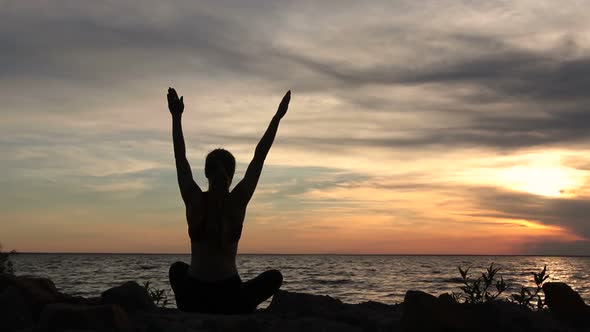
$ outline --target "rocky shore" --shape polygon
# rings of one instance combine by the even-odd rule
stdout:
[[[394,331],[590,331],[590,308],[574,290],[564,283],[546,283],[543,287],[549,309],[542,312],[532,311],[524,306],[504,301],[496,301],[480,304],[458,304],[448,295],[435,296],[419,291],[407,291],[403,304],[389,305],[376,302],[366,302],[358,304],[347,304],[331,297],[281,291],[274,296],[268,308],[249,315],[217,315],[190,313],[156,306],[145,289],[133,281],[104,291],[100,297],[92,298],[75,297],[58,291],[51,280],[41,278],[6,275],[0,275],[0,331],[136,331],[140,332],[177,331]]]

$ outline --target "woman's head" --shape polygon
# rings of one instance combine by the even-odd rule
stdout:
[[[235,172],[235,158],[229,151],[220,148],[212,151],[206,156],[205,170],[205,174],[210,183],[210,186],[224,185],[223,187],[229,188]]]

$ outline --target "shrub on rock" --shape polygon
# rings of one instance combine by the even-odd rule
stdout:
[[[564,326],[542,312],[535,312],[524,306],[517,304],[499,300],[482,303],[458,303],[446,296],[438,298],[420,291],[408,291],[405,296],[403,313],[401,324],[403,331],[520,331],[559,331]]]

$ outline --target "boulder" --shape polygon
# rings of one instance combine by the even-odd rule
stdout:
[[[131,332],[133,328],[125,312],[117,305],[102,305],[92,306],[62,303],[54,303],[46,306],[41,314],[38,326],[39,331],[47,332],[71,330],[79,330],[102,331]]]
[[[421,291],[410,290],[406,292],[403,305],[403,315],[401,321],[401,326],[404,331],[438,331],[445,327],[444,319],[448,318],[441,312],[445,310],[447,306],[441,306],[442,302],[437,297]]]
[[[472,314],[476,319],[470,324],[486,325],[486,331],[562,331],[567,327],[546,313],[531,310],[527,307],[516,303],[498,300],[482,304],[470,305],[473,307]]]
[[[457,302],[456,298],[452,295],[448,293],[444,293],[440,295],[439,295],[438,299],[440,302],[450,304],[457,303]]]
[[[270,305],[267,309],[268,312],[282,313],[291,312],[295,312],[301,314],[318,314],[336,312],[340,310],[344,305],[340,300],[328,296],[297,293],[280,290],[274,295]]]
[[[545,295],[545,301],[551,313],[558,319],[576,327],[590,327],[590,307],[586,305],[581,296],[568,285],[560,282],[548,282],[543,285],[543,291]]]
[[[281,314],[289,314],[290,316],[316,318],[323,320],[347,324],[354,329],[359,328],[363,330],[391,330],[397,328],[399,322],[400,312],[399,307],[375,302],[366,302],[358,304],[347,304],[340,301],[329,296],[315,295],[283,291],[279,291],[274,295],[271,303],[264,313]]]
[[[33,318],[28,305],[23,297],[21,292],[14,286],[11,286],[0,292],[0,317],[2,317],[0,321],[2,331],[9,332],[16,331],[20,331],[28,328],[32,328],[33,324]]]
[[[427,309],[428,310],[432,309],[438,302],[437,297],[422,291],[410,290],[406,292],[404,299],[404,310],[410,310],[414,309],[421,310]]]
[[[101,295],[102,303],[107,304],[115,304],[119,305],[127,311],[129,312],[142,311],[147,311],[156,309],[156,306],[145,288],[133,281],[129,281],[119,286],[104,291]]]
[[[20,294],[23,300],[29,308],[34,318],[37,318],[46,304],[57,302],[62,295],[57,290],[55,286],[51,280],[43,278],[24,276],[17,276],[2,274],[0,277],[0,290],[12,288],[16,289]]]
[[[381,331],[386,331],[384,330],[377,330],[368,328],[368,329],[357,326],[350,325],[342,322],[311,317],[304,317],[296,319],[288,319],[275,321],[275,322],[263,330],[233,330],[236,331],[270,331],[297,332],[303,331],[308,332],[329,332],[333,331],[344,332]]]
[[[563,329],[563,325],[541,312],[533,312],[524,306],[504,301],[491,301],[486,303],[474,304],[457,303],[451,296],[442,296],[438,298],[420,291],[408,291],[405,296],[403,313],[401,324],[403,331],[520,331],[559,331]]]

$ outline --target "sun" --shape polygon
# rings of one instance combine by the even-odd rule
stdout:
[[[557,165],[531,165],[515,166],[499,170],[497,175],[499,184],[512,190],[527,192],[537,195],[549,197],[569,197],[574,196],[573,191],[578,188],[583,184],[584,172],[574,169]]]
[[[460,179],[468,183],[498,187],[514,191],[523,192],[546,197],[569,198],[579,195],[584,189],[590,178],[590,174],[587,170],[577,169],[564,164],[564,160],[570,160],[575,156],[565,151],[542,151],[544,152],[522,153],[517,155],[497,157],[493,157],[483,161],[484,166],[475,167],[461,172]]]

